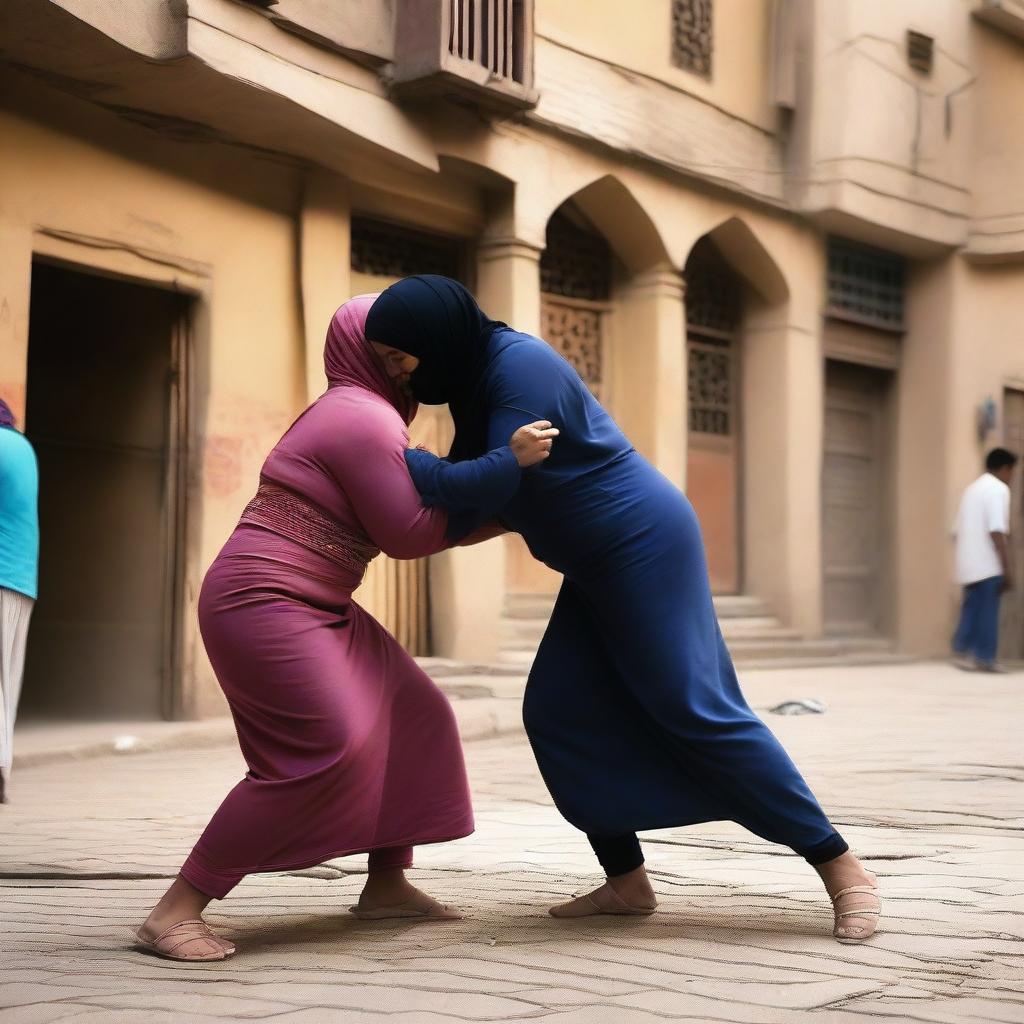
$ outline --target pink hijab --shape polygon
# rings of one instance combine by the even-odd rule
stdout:
[[[326,374],[330,388],[346,386],[362,388],[380,396],[396,408],[407,425],[411,423],[417,409],[417,403],[403,392],[389,376],[365,337],[365,324],[368,312],[378,296],[374,293],[355,297],[342,305],[334,314],[327,333],[324,356]]]

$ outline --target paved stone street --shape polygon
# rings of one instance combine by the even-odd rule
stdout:
[[[762,1023],[802,1021],[1024,1022],[1024,854],[1021,740],[1023,674],[994,677],[960,673],[942,664],[747,672],[744,687],[758,710],[787,698],[819,697],[829,705],[826,715],[767,716],[845,835],[880,877],[886,899],[883,931],[866,947],[838,945],[830,938],[830,913],[813,873],[794,856],[724,823],[651,835],[645,846],[663,908],[651,919],[552,920],[546,906],[599,879],[588,848],[551,807],[524,738],[513,735],[467,744],[478,817],[478,834],[457,844],[420,850],[416,878],[426,889],[469,909],[467,921],[441,924],[365,923],[345,913],[360,888],[361,857],[306,872],[250,878],[210,911],[210,921],[238,941],[239,956],[219,965],[180,966],[130,951],[130,927],[140,922],[241,767],[236,750],[220,745],[29,764],[16,772],[12,803],[0,809],[0,1021],[33,1024],[56,1020],[188,1022],[271,1019],[292,1022],[378,1022],[385,1013],[398,1024],[541,1019],[547,1024],[628,1024],[665,1019]]]

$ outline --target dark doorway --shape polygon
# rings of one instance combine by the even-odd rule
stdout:
[[[40,593],[30,632],[21,710],[24,715],[88,719],[151,719],[171,716],[174,707],[178,533],[180,521],[176,458],[178,372],[187,300],[172,292],[39,263],[32,271],[26,429],[40,459]]]

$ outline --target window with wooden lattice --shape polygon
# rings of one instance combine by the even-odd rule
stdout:
[[[362,273],[385,277],[403,277],[418,274],[437,274],[458,279],[463,277],[463,244],[457,239],[363,216],[353,216],[351,223],[351,268]]]
[[[688,362],[688,418],[690,432],[728,437],[736,432],[735,413],[736,388],[735,339],[742,317],[742,283],[711,241],[705,237],[695,245],[685,267]]]
[[[733,346],[730,340],[692,336],[688,337],[688,416],[690,432],[726,436],[734,432],[733,413],[734,393]]]
[[[905,262],[900,255],[832,236],[828,241],[827,315],[834,318],[848,320],[886,330],[901,332],[904,328]]]
[[[540,266],[542,298],[542,336],[571,363],[594,394],[601,398],[604,373],[604,336],[603,323],[611,293],[611,251],[606,239],[572,206],[555,211],[549,221]]]
[[[712,72],[713,34],[712,0],[672,0],[672,58],[675,66],[710,79]]]

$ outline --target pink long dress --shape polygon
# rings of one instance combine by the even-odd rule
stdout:
[[[365,316],[375,296],[363,296],[346,303],[333,318],[324,355],[331,387],[288,430],[264,464],[259,492],[206,576],[199,601],[200,627],[209,657],[230,706],[249,771],[226,797],[180,871],[202,893],[221,899],[248,873],[305,868],[337,856],[367,851],[379,866],[408,866],[413,845],[457,839],[474,831],[470,797],[456,724],[448,700],[387,631],[350,598],[378,550],[399,558],[421,557],[445,548],[446,514],[423,506],[406,468],[407,426],[416,408],[392,384],[362,335]]]

